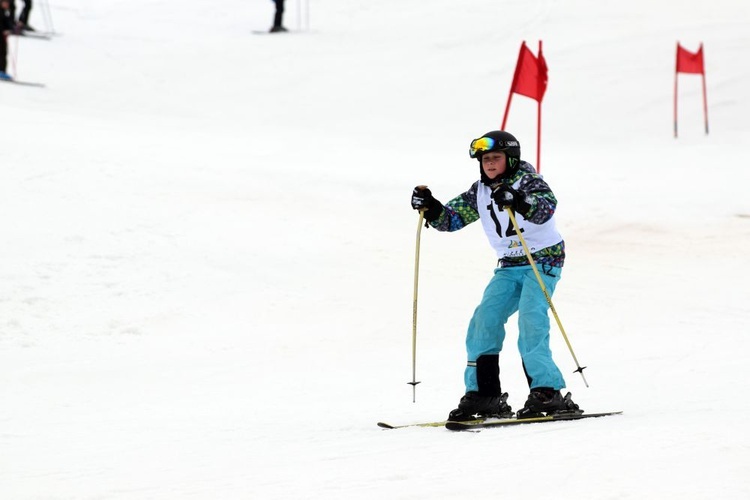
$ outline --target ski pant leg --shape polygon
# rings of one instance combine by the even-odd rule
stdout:
[[[478,371],[482,371],[486,374],[490,372],[489,368],[478,370],[478,362],[480,357],[487,356],[486,362],[497,364],[497,357],[502,348],[505,337],[505,325],[509,317],[518,310],[518,305],[521,292],[521,280],[522,274],[511,268],[498,268],[486,288],[480,303],[475,310],[467,331],[466,343],[467,357],[468,361],[464,376],[466,392],[473,391],[488,392],[485,387],[481,387],[478,378]],[[491,388],[489,392],[495,392]]]
[[[0,33],[0,72],[7,73],[7,51],[8,43],[6,35]]]
[[[19,17],[19,22],[23,23],[24,27],[28,25],[28,20],[32,6],[32,0],[24,0],[24,6]]]
[[[565,387],[565,382],[559,369],[553,360],[550,345],[550,322],[548,314],[549,306],[535,275],[532,269],[528,268],[525,274],[519,302],[519,333],[518,346],[527,375],[530,379],[530,388],[543,387],[549,387],[558,390]],[[548,267],[543,271],[540,267],[540,275],[551,298],[561,274],[561,268],[555,267]]]
[[[284,0],[274,0],[276,8],[274,19],[274,27],[282,27],[282,21],[284,10]]]

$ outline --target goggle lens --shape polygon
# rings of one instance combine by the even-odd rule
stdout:
[[[475,158],[478,152],[485,152],[491,150],[495,146],[496,142],[495,140],[489,137],[484,137],[477,139],[473,140],[470,145],[470,157]]]

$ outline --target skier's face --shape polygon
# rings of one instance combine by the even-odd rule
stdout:
[[[482,157],[482,167],[485,174],[489,179],[494,179],[505,172],[506,168],[506,153],[497,151],[499,152],[493,152],[485,153]]]

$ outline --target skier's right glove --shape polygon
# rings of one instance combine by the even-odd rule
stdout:
[[[430,190],[427,186],[420,185],[415,187],[412,193],[411,202],[412,209],[423,211],[425,219],[429,222],[431,222],[439,218],[443,210],[443,204],[434,198]]]
[[[513,189],[512,187],[502,184],[493,191],[491,195],[492,198],[500,209],[503,209],[509,207],[515,212],[520,213],[525,216],[531,208],[531,206],[526,200],[526,194],[522,191]]]

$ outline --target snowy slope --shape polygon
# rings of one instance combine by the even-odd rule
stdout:
[[[57,36],[50,40],[11,39],[19,80],[46,83],[45,89],[0,84],[0,226],[5,236],[0,262],[0,499],[442,499],[486,497],[556,499],[746,499],[750,493],[750,438],[742,420],[750,405],[743,397],[750,312],[745,255],[750,244],[748,84],[750,4],[746,2],[610,1],[310,1],[311,31],[280,36],[253,35],[269,27],[274,8],[270,1],[170,2],[163,0],[55,0],[50,6]],[[535,48],[541,38],[551,77],[544,104],[542,171],[559,199],[559,225],[570,253],[554,302],[591,386],[586,389],[557,329],[552,333],[555,354],[577,402],[588,411],[625,410],[623,417],[455,434],[441,429],[379,430],[374,423],[444,419],[463,393],[464,330],[495,263],[479,226],[452,235],[422,232],[416,403],[411,388],[411,305],[416,217],[407,203],[412,186],[425,182],[444,201],[468,188],[479,173],[466,151],[470,140],[499,125],[521,40]],[[680,76],[680,139],[672,136],[672,99],[675,41],[692,50],[705,43],[711,135],[704,135],[699,77]],[[507,127],[521,139],[525,158],[535,161],[535,104],[516,95]],[[525,401],[526,389],[512,332],[501,357],[503,384],[515,409]],[[297,27],[297,0],[288,0],[287,26]],[[38,4],[30,22],[45,28]]]

